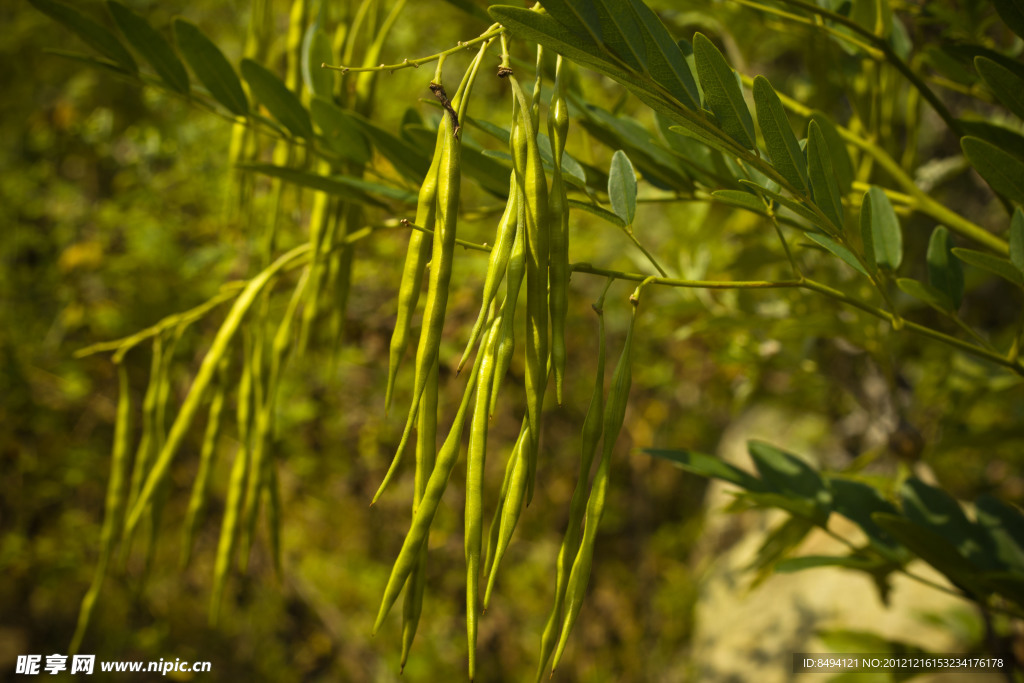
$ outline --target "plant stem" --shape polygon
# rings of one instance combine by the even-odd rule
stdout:
[[[489,29],[476,38],[466,41],[460,41],[456,46],[432,55],[415,59],[405,59],[399,63],[387,65],[383,64],[376,66],[353,67],[343,66],[335,66],[322,63],[320,67],[347,73],[378,71],[387,71],[392,72],[406,68],[417,68],[421,65],[441,59],[493,38],[504,33],[504,28],[497,24],[493,24]]]

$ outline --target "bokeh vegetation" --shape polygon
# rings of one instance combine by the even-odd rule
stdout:
[[[126,336],[209,299],[225,284],[260,272],[266,215],[274,208],[271,182],[230,168],[231,123],[172,95],[50,53],[49,48],[81,49],[71,33],[23,2],[0,7],[5,26],[0,173],[0,449],[7,474],[0,499],[0,667],[12,667],[16,654],[66,652],[96,562],[119,384],[108,354],[75,358],[81,347]],[[715,452],[723,431],[754,408],[820,417],[821,431],[809,437],[822,462],[836,470],[856,464],[885,481],[925,472],[953,495],[971,501],[983,492],[1017,505],[1024,503],[1024,384],[1012,372],[808,292],[648,289],[633,348],[633,388],[615,459],[590,592],[559,673],[566,680],[682,680],[692,671],[693,610],[701,576],[691,557],[705,520],[705,482],[637,451],[653,447]],[[340,343],[326,321],[283,375],[274,448],[280,469],[284,571],[275,574],[262,519],[247,571],[231,577],[219,625],[206,623],[215,552],[237,432],[226,425],[212,479],[212,495],[190,567],[179,571],[179,535],[203,437],[200,423],[185,440],[158,529],[143,529],[125,563],[115,560],[81,650],[108,659],[209,659],[217,679],[397,680],[399,623],[395,615],[374,639],[369,636],[383,587],[407,526],[414,479],[407,468],[375,507],[367,507],[401,436],[403,410],[383,411],[389,341],[407,232],[390,228],[358,243]],[[957,139],[891,69],[874,66],[820,31],[736,3],[700,2],[651,3],[676,37],[709,34],[741,74],[765,74],[777,89],[847,125],[881,131],[876,140],[941,203],[997,234],[1006,234],[1007,208],[965,162]],[[534,672],[538,637],[549,609],[554,564],[576,475],[579,434],[593,382],[597,344],[591,307],[604,281],[578,272],[571,281],[566,400],[560,408],[549,398],[536,497],[524,513],[479,640],[479,681],[522,680]],[[718,203],[675,198],[633,153],[642,178],[634,231],[672,274],[689,279],[786,279],[790,263],[764,219]],[[997,118],[1020,133],[955,45],[973,41],[1018,58],[1020,44],[987,3],[893,3],[910,63],[958,116]],[[433,529],[424,619],[403,678],[421,682],[463,675],[462,469],[457,469]],[[237,66],[255,13],[265,10],[262,63],[283,70],[290,2],[130,3],[165,35],[178,14],[202,28]],[[452,6],[410,2],[391,31],[382,61],[435,53],[483,31],[488,21]],[[486,258],[459,251],[441,353],[442,426],[454,412],[463,388],[452,372],[476,313]],[[1001,350],[1020,332],[1021,291],[981,269],[966,267],[961,320]],[[373,119],[384,128],[433,131],[442,112],[425,99],[432,66],[378,76]],[[615,226],[579,210],[571,218],[572,261],[645,274],[651,265]],[[220,309],[189,328],[174,345],[166,410],[170,423],[223,316]],[[575,95],[664,137],[650,109],[606,77],[579,68]],[[596,118],[574,118],[567,151],[585,164],[605,170],[622,139]],[[502,202],[474,182],[465,182],[460,238],[490,242]],[[504,453],[515,439],[525,402],[517,387],[492,423],[488,482],[500,482]],[[851,269],[822,251],[796,248],[809,273],[854,296],[871,298],[873,289]],[[903,276],[927,281],[925,256],[935,220],[919,212],[903,215]],[[307,240],[311,198],[286,184],[277,239],[281,251]],[[508,125],[510,94],[488,70],[472,100],[471,116]],[[617,282],[605,304],[611,358],[623,344],[634,283]],[[900,314],[953,336],[962,331],[932,308],[893,290]],[[149,348],[141,346],[125,355],[137,423],[150,371]],[[530,72],[534,46],[512,41],[515,69]],[[405,216],[408,205],[367,212],[371,225]],[[298,274],[291,274],[269,311],[280,317]],[[408,404],[412,372],[402,373],[395,405]],[[80,10],[112,26],[103,4],[85,4]],[[445,66],[453,81],[470,58],[460,53]],[[383,178],[416,192],[383,163]],[[511,369],[518,388],[526,370],[518,356]]]

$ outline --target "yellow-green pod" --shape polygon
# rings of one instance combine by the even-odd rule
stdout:
[[[493,558],[489,563],[490,564],[483,605],[484,611],[488,608],[501,561],[508,547],[521,513],[526,494],[528,469],[525,452],[531,439],[529,419],[524,418],[520,433],[510,456],[512,468],[507,495],[502,502],[500,522]]]
[[[570,275],[568,249],[568,201],[561,165],[568,129],[568,108],[564,97],[565,79],[562,56],[558,55],[556,66],[556,77],[552,99],[548,112],[548,127],[554,161],[549,206],[550,256],[550,296],[551,334],[551,355],[557,402],[561,405],[566,361],[565,325],[568,306],[568,287]]]
[[[506,295],[501,308],[502,319],[495,353],[496,357],[489,412],[492,417],[496,410],[500,387],[511,363],[515,346],[515,313],[520,290],[525,275],[526,205],[521,198],[518,204],[519,218],[507,267],[506,284]]]

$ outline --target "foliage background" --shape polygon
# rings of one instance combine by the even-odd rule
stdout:
[[[223,282],[253,274],[259,229],[227,204],[233,177],[226,164],[230,126],[177,100],[45,53],[73,37],[22,2],[0,6],[5,32],[0,110],[0,419],[0,622],[0,671],[11,672],[16,654],[65,652],[95,562],[113,427],[117,376],[106,357],[72,358],[76,349],[135,331],[211,297]],[[1024,389],[1020,382],[967,357],[889,330],[873,319],[799,292],[647,293],[634,355],[634,389],[620,442],[592,587],[562,669],[563,680],[681,680],[690,672],[694,605],[700,576],[690,557],[703,525],[703,482],[630,450],[653,445],[714,452],[724,429],[754,407],[822,418],[815,451],[834,467],[871,451],[879,474],[894,476],[903,456],[961,498],[989,491],[1018,505],[1023,502]],[[199,444],[194,436],[177,465],[156,561],[147,572],[138,553],[108,581],[83,650],[101,658],[213,660],[214,678],[395,681],[398,667],[398,618],[373,639],[368,638],[379,597],[407,523],[411,472],[373,509],[366,507],[401,433],[400,417],[382,415],[387,349],[405,235],[395,232],[361,243],[343,346],[321,344],[286,373],[282,416],[285,573],[275,579],[263,543],[257,543],[248,576],[233,582],[221,628],[206,626],[209,580],[232,443],[223,440],[211,510],[191,568],[178,572],[178,533]],[[576,275],[571,286],[569,399],[561,409],[549,406],[538,495],[521,522],[493,607],[481,622],[480,680],[521,680],[533,670],[537,641],[550,601],[554,559],[567,512],[596,346],[592,303],[601,281]],[[676,37],[699,29],[717,37],[740,72],[766,74],[774,85],[843,120],[854,106],[860,65],[829,39],[766,19],[734,3],[653,3]],[[691,278],[778,277],[787,267],[770,231],[748,215],[702,204],[641,204],[636,229],[674,271]],[[458,470],[435,526],[425,617],[404,679],[424,682],[463,671],[461,505]],[[483,23],[452,8],[413,3],[397,24],[384,56],[388,61],[435,52],[481,31]],[[210,34],[233,60],[239,56],[249,9],[244,2],[126,3],[160,28],[181,14]],[[572,259],[635,271],[648,269],[621,234],[582,213],[572,223]],[[988,5],[942,3],[900,6],[911,42],[927,45],[939,18],[969,37],[992,29]],[[1004,334],[1020,311],[1020,300],[980,273],[969,270],[964,317],[993,336]],[[962,167],[938,184],[935,195],[981,224],[999,226],[1001,209],[981,180]],[[425,70],[383,75],[377,93],[378,120],[396,127],[410,105],[427,117]],[[457,261],[449,320],[471,323],[485,262],[467,251]],[[587,99],[655,128],[650,113],[611,81],[580,71]],[[213,325],[189,332],[178,347],[172,390],[180,401]],[[960,155],[956,140],[926,117],[920,126],[920,160],[942,161]],[[619,283],[608,297],[609,355],[622,346],[631,288]],[[475,96],[473,115],[506,122],[510,97],[488,78]],[[907,270],[922,269],[930,222],[915,216],[904,222]],[[612,152],[575,129],[567,151],[605,169]],[[149,366],[144,353],[127,356],[135,401],[141,401]],[[459,226],[466,239],[488,241],[495,217],[484,214]],[[285,243],[303,240],[307,205],[290,205]],[[519,413],[507,410],[492,429],[492,444],[514,440]],[[441,357],[458,355],[463,338],[449,326]],[[853,288],[851,273],[823,258],[819,267]],[[467,204],[493,208],[493,201],[466,183]],[[866,390],[861,378],[872,372],[884,378],[882,396]],[[274,50],[281,51],[288,7],[278,1],[273,7],[282,31]],[[882,410],[897,418],[892,432],[874,430]],[[450,409],[462,387],[441,377]],[[941,94],[955,107],[976,105],[949,89]],[[899,150],[907,134],[897,126],[886,146]],[[909,315],[931,316],[904,301]],[[104,17],[101,4],[84,8]]]

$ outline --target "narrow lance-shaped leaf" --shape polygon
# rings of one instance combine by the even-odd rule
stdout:
[[[856,257],[847,247],[824,235],[816,233],[807,233],[806,236],[859,272],[866,276],[870,276],[868,272],[862,264],[858,261]]]
[[[1024,287],[1024,275],[1007,259],[993,255],[989,253],[971,249],[954,247],[951,251],[955,257],[964,262],[996,275],[1018,286]]]
[[[1024,203],[1024,162],[1008,153],[985,141],[975,137],[968,136],[961,139],[961,146],[965,155],[981,176],[996,192],[1017,203]]]
[[[1011,222],[1009,241],[1009,251],[1010,259],[1013,264],[1021,273],[1024,277],[1024,211],[1019,207],[1015,209]]]
[[[697,32],[694,36],[693,45],[698,75],[708,105],[723,130],[746,149],[751,150],[755,147],[755,137],[753,121],[734,72],[719,50],[707,37]]]
[[[944,226],[937,226],[933,232],[930,239],[927,255],[927,266],[930,285],[949,299],[949,308],[955,310],[959,308],[963,298],[964,284],[961,264],[953,255],[951,251],[952,246],[949,232]]]
[[[255,99],[262,103],[278,121],[282,124],[294,135],[308,139],[313,137],[312,123],[309,114],[297,97],[278,76],[259,63],[247,58],[242,60],[241,69],[243,76],[249,85]]]
[[[303,80],[306,87],[313,95],[330,98],[334,87],[334,71],[327,69],[321,68],[321,64],[334,62],[333,58],[330,39],[320,26],[318,21],[309,26],[305,34],[303,42],[301,66]]]
[[[634,168],[627,155],[621,150],[617,150],[613,156],[609,174],[608,193],[615,214],[624,221],[627,226],[631,225],[635,216],[637,189],[637,182]]]
[[[816,121],[811,120],[808,126],[808,143],[807,148],[808,174],[813,200],[831,222],[832,233],[841,233],[843,226],[843,210],[839,185],[833,167],[828,147]]]
[[[799,193],[808,194],[810,189],[806,170],[807,162],[789,123],[788,118],[778,96],[768,80],[762,76],[757,76],[754,81],[753,90],[757,117],[765,142],[765,146],[773,166]]]
[[[344,158],[361,165],[369,162],[372,157],[370,146],[365,136],[361,133],[356,124],[346,112],[332,102],[315,95],[310,102],[310,110],[312,119],[320,130],[329,148]]]
[[[951,305],[946,295],[936,289],[930,285],[908,278],[897,278],[896,283],[900,290],[909,295],[925,303],[942,312],[948,312]]]
[[[190,89],[188,74],[184,66],[166,39],[143,18],[120,3],[111,0],[107,3],[112,17],[132,47],[148,61],[163,81],[173,90],[182,94],[188,94]]]
[[[647,73],[647,53],[643,34],[634,14],[620,3],[607,0],[588,0],[596,7],[601,27],[601,39],[610,51],[617,56],[635,72]]]
[[[810,119],[816,122],[827,146],[841,194],[846,195],[851,191],[854,175],[854,168],[846,144],[831,119],[820,111],[813,111]]]
[[[643,30],[647,45],[648,67],[653,79],[673,95],[683,106],[695,110],[699,109],[700,96],[693,74],[686,60],[686,56],[680,47],[672,38],[665,26],[654,12],[641,0],[630,0],[630,4]]]
[[[31,5],[72,31],[91,47],[130,73],[137,73],[137,64],[127,49],[110,30],[67,5],[49,0],[30,0]]]
[[[1001,102],[1019,118],[1024,119],[1024,79],[1013,72],[985,56],[977,56],[974,61],[976,69],[986,84]]]
[[[235,115],[244,116],[248,114],[249,103],[238,76],[220,49],[193,24],[182,19],[175,19],[174,24],[174,35],[177,46],[194,73],[204,85],[214,99]]]

